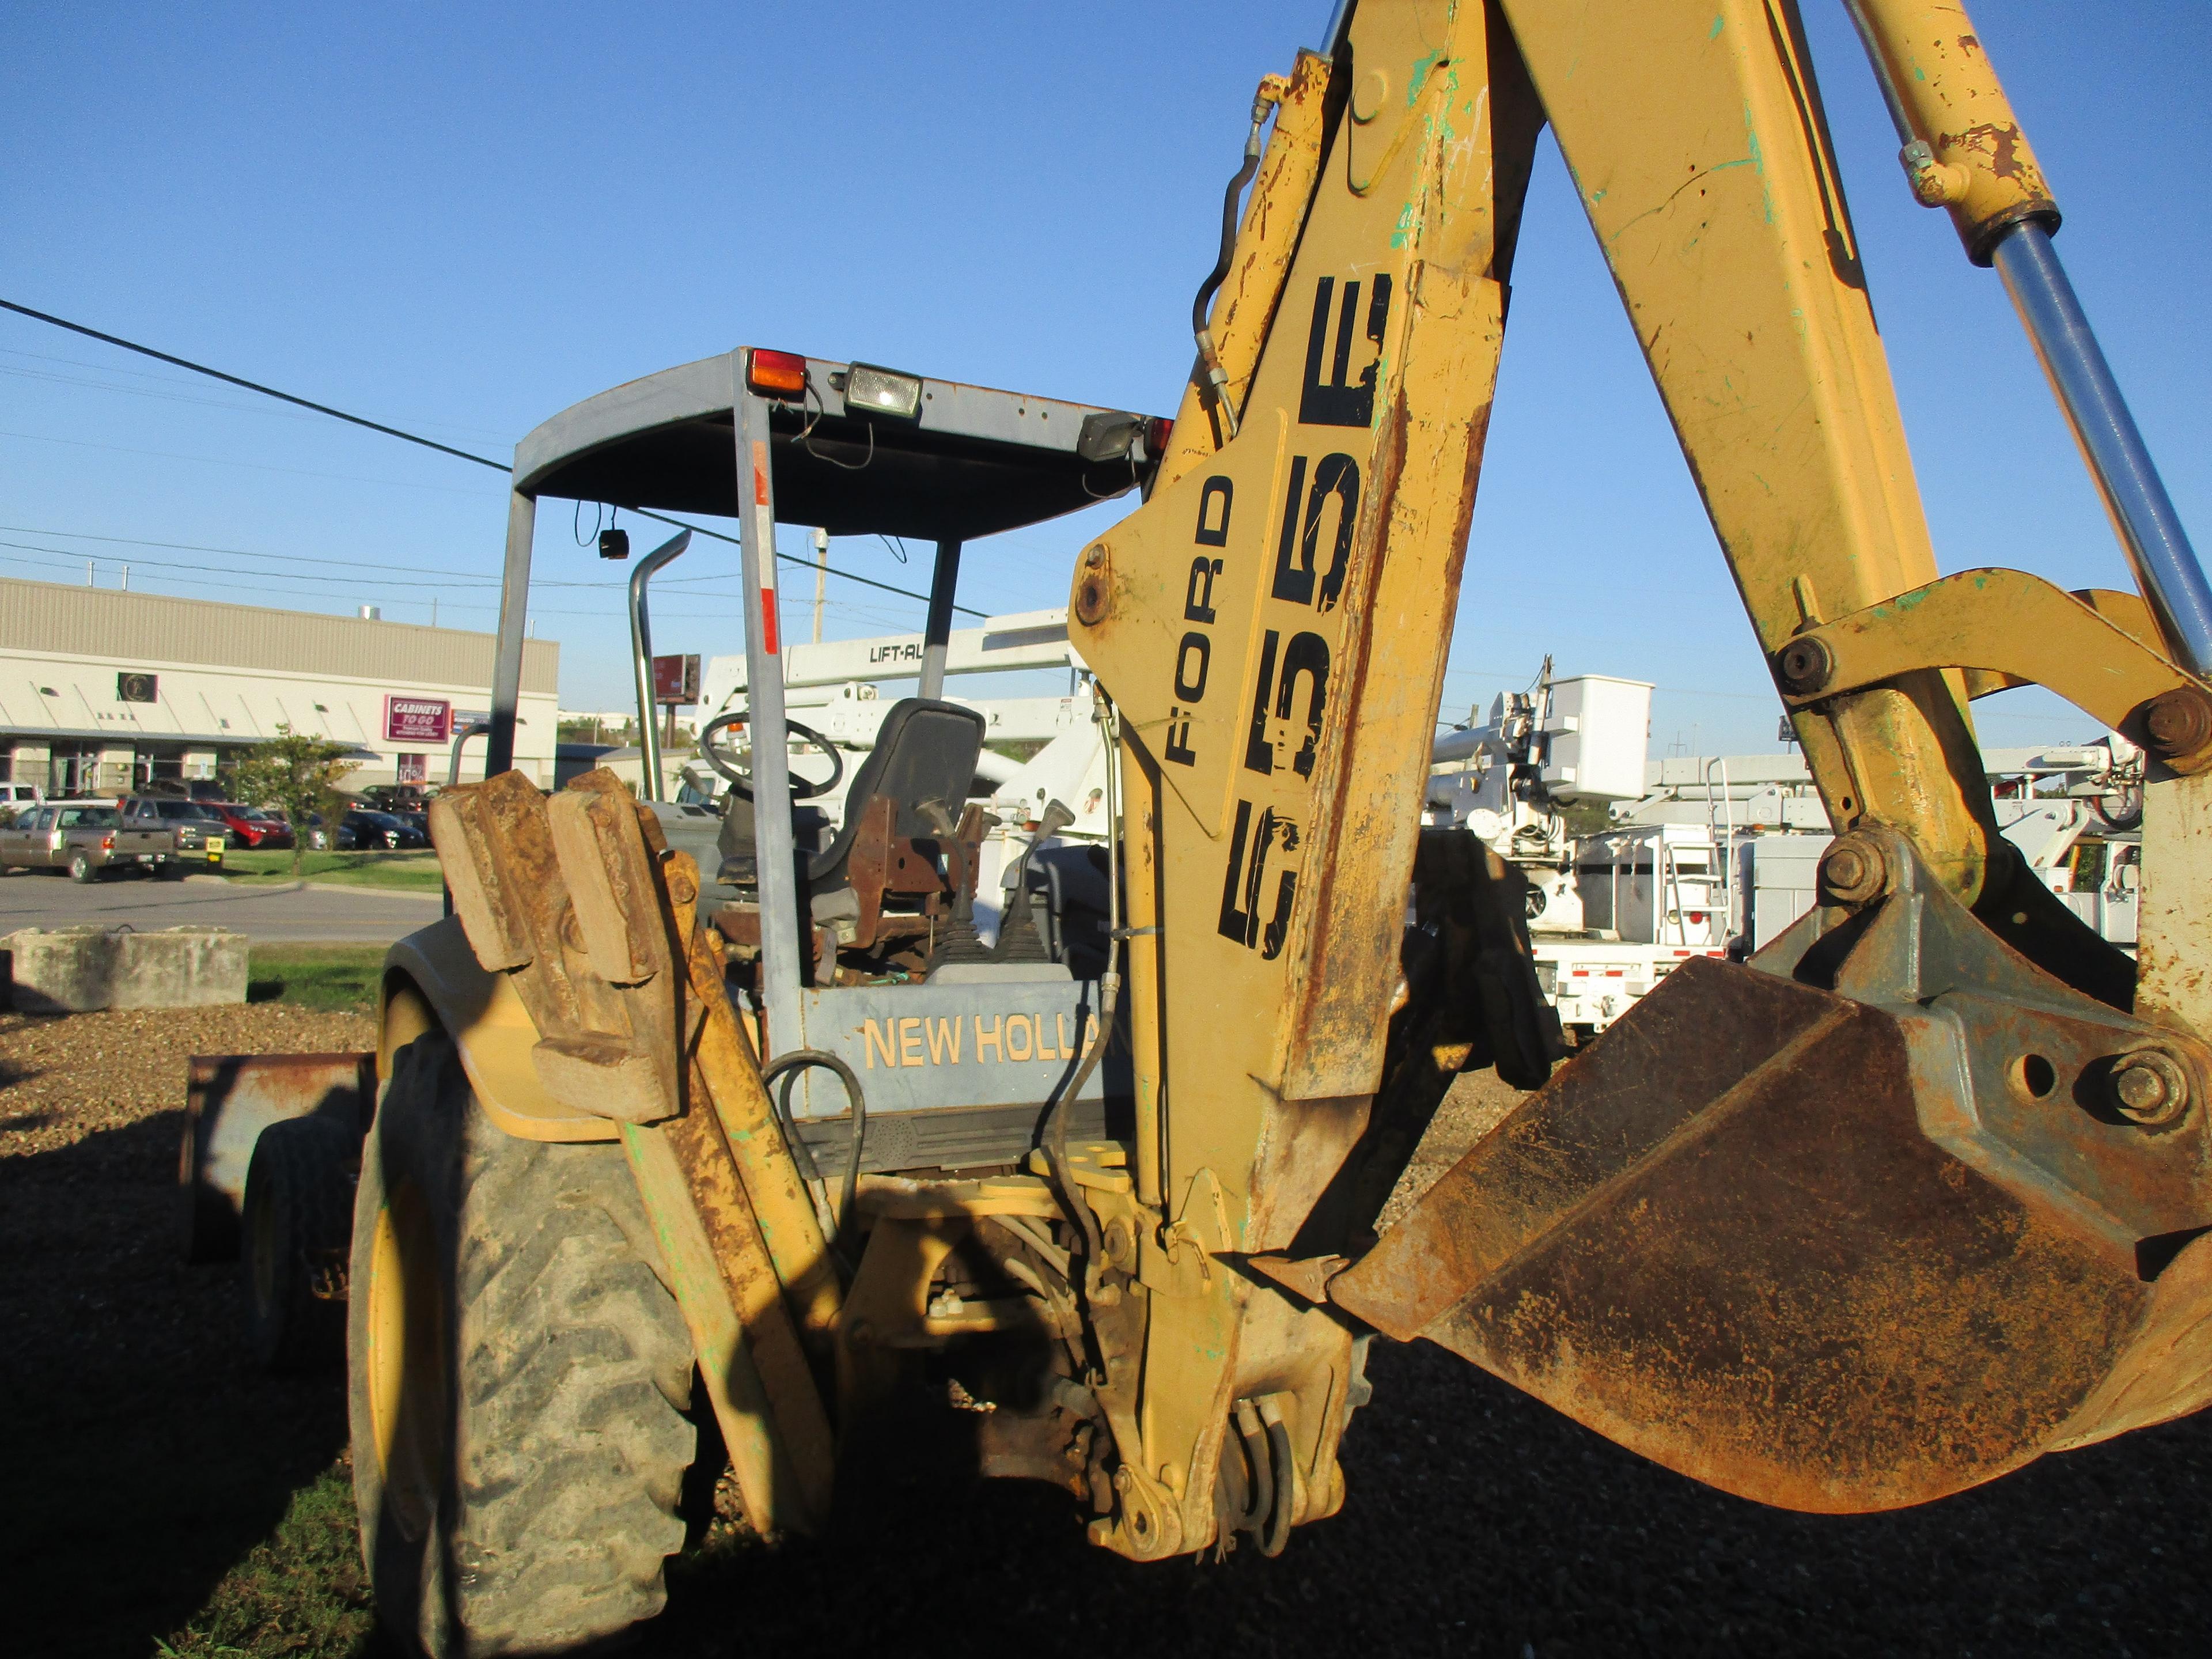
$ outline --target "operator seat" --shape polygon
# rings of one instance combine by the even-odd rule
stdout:
[[[824,846],[825,817],[811,806],[793,807],[794,838],[810,896],[829,893],[848,885],[846,870],[867,803],[877,795],[889,796],[897,804],[892,833],[900,836],[933,837],[945,835],[970,793],[986,725],[982,716],[963,705],[910,697],[893,704],[878,729],[875,745],[859,767],[848,790],[843,823]],[[732,793],[720,834],[720,881],[750,887],[757,882],[752,803]],[[935,803],[942,820],[924,809],[924,803]]]
[[[949,836],[970,792],[986,728],[984,718],[971,708],[940,701],[907,697],[894,704],[879,727],[875,744],[860,767],[848,793],[843,822],[830,844],[807,861],[808,887],[818,894],[847,885],[847,866],[868,801],[881,794],[897,803],[892,834],[902,837],[932,838]],[[925,803],[934,804],[935,813],[925,810]]]

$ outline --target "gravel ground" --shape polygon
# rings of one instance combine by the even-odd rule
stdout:
[[[329,1467],[344,1443],[344,1403],[334,1382],[267,1379],[245,1362],[234,1268],[185,1266],[177,1249],[176,1173],[188,1058],[194,1054],[342,1050],[368,1047],[374,1026],[361,1016],[269,1004],[192,1010],[114,1012],[56,1018],[0,1013],[0,1389],[1,1649],[28,1655],[141,1656],[191,1617],[226,1571],[276,1524],[293,1491]]]
[[[1376,1401],[1348,1433],[1346,1511],[1296,1534],[1284,1557],[1132,1566],[1088,1547],[1064,1499],[1017,1483],[954,1490],[915,1482],[849,1514],[835,1541],[768,1546],[725,1534],[673,1569],[671,1610],[644,1650],[673,1656],[1133,1644],[1180,1652],[1334,1656],[1362,1645],[1391,1652],[1525,1656],[1632,1653],[2193,1654],[2207,1650],[2212,1419],[2192,1419],[2060,1457],[1950,1502],[1888,1516],[1807,1518],[1729,1499],[1640,1461],[1431,1346],[1376,1346]],[[343,1443],[343,1407],[335,1379],[262,1379],[240,1361],[229,1273],[175,1261],[169,1208],[185,1056],[196,1052],[345,1048],[367,1042],[366,1021],[265,1006],[44,1021],[0,1016],[0,1559],[8,1562],[8,1649],[42,1654],[149,1654],[152,1633],[176,1629]],[[1432,1129],[1395,1205],[1436,1177],[1517,1097],[1486,1076],[1463,1079]]]

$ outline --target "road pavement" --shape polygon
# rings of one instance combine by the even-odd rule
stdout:
[[[140,932],[185,926],[228,927],[258,940],[387,944],[441,917],[441,896],[328,886],[286,890],[233,885],[218,878],[191,878],[181,882],[164,882],[134,874],[116,876],[82,887],[56,872],[15,870],[0,879],[0,935],[20,928],[96,923],[112,927],[126,924]]]

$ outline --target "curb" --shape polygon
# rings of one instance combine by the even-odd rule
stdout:
[[[441,894],[390,888],[382,888],[357,884],[322,883],[309,880],[296,884],[298,887],[312,890],[441,902]]]
[[[219,884],[243,893],[278,894],[310,890],[437,902],[441,895],[354,884],[322,883],[308,879],[272,884],[253,883],[239,878],[210,875],[187,876],[185,882]]]

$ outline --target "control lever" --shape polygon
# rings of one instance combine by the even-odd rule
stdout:
[[[1015,866],[1012,898],[1008,904],[991,958],[994,961],[1048,961],[1049,953],[1036,927],[1027,877],[1032,857],[1042,842],[1074,823],[1076,814],[1057,798],[1048,800],[1037,828]]]

